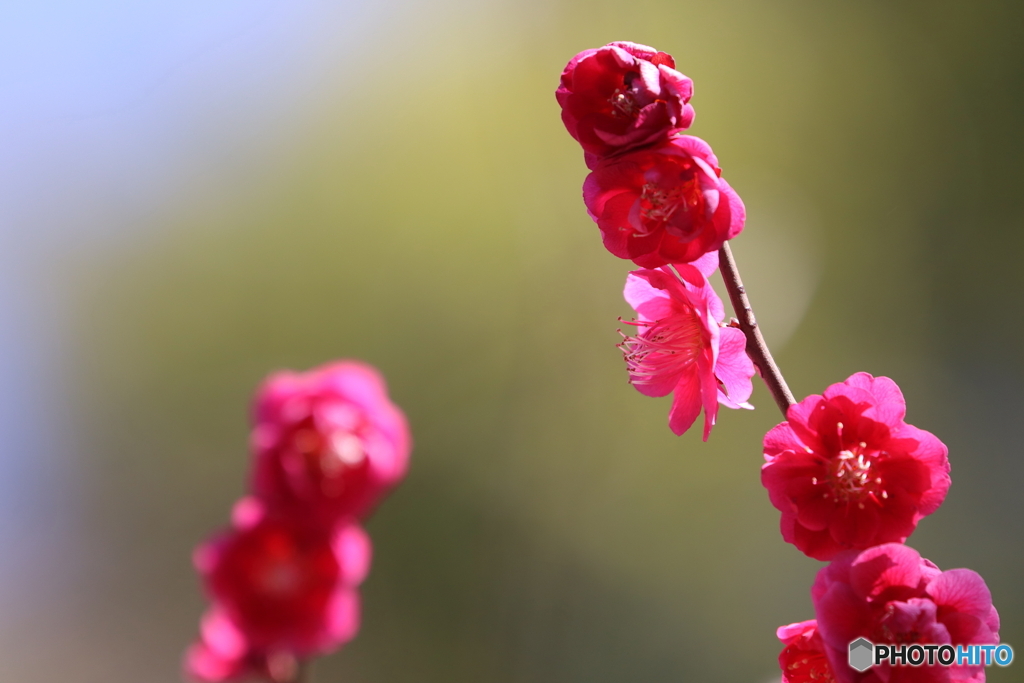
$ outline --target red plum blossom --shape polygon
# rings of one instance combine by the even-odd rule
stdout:
[[[276,679],[304,658],[329,652],[354,637],[359,625],[359,597],[356,589],[369,569],[370,545],[367,536],[357,524],[346,521],[333,526],[310,525],[298,518],[276,515],[252,497],[236,503],[232,529],[200,545],[193,558],[213,605],[202,619],[200,640],[186,653],[185,670],[191,677],[203,681],[224,681],[250,676],[266,676]]]
[[[717,159],[708,144],[696,137],[680,135],[654,147],[633,151],[598,164],[585,180],[583,194],[588,211],[600,228],[605,247],[614,255],[631,261],[644,268],[654,268],[671,263],[692,262],[707,253],[718,250],[725,241],[738,235],[744,227],[745,210],[741,199],[721,176]]]
[[[279,508],[290,508],[305,514],[329,520],[348,515],[363,516],[405,475],[411,444],[405,416],[389,399],[383,379],[377,371],[361,362],[346,361],[331,364],[302,373],[282,372],[270,376],[259,389],[255,402],[252,440],[255,457],[252,488],[256,496]]]
[[[936,510],[942,504],[950,484],[946,446],[933,434],[904,423],[906,405],[900,389],[891,379],[858,372],[842,383],[832,385],[821,395],[812,395],[789,408],[786,421],[769,431],[764,440],[765,463],[762,468],[762,481],[774,506],[782,512],[781,527],[783,538],[814,559],[828,560],[845,549],[862,549],[888,542],[903,542],[912,533],[920,519]]]
[[[999,618],[984,580],[976,572],[966,569],[943,571],[904,544],[889,543],[861,551],[846,551],[819,571],[811,591],[820,635],[837,680],[842,683],[984,683],[985,673],[981,666],[955,665],[892,666],[884,663],[860,673],[847,666],[848,645],[861,636],[876,644],[936,644],[967,645],[998,644]]]
[[[824,649],[824,645],[818,633],[816,619],[778,627],[777,636],[785,646],[779,657],[779,662],[782,673],[781,683],[836,683]]]
[[[677,71],[672,56],[649,47],[628,42],[615,42],[600,48],[582,51],[569,62],[562,74],[555,97],[562,108],[562,119],[568,131],[584,148],[588,167],[592,167],[600,158],[663,140],[671,131],[688,128],[695,114],[688,103],[693,93],[692,81]]]
[[[752,408],[746,402],[752,391],[753,364],[745,353],[746,339],[740,330],[720,325],[725,309],[706,278],[717,268],[717,253],[711,253],[693,263],[633,271],[628,275],[624,293],[626,300],[637,312],[637,319],[629,323],[638,327],[635,336],[626,336],[619,346],[624,353],[631,384],[645,396],[674,395],[669,417],[670,428],[678,435],[689,429],[703,408],[705,415],[703,437],[706,441],[716,420],[719,403],[732,408]]]

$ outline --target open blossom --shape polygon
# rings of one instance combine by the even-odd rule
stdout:
[[[273,506],[300,510],[302,514],[334,519],[347,515],[364,516],[406,473],[411,443],[405,416],[388,398],[383,379],[373,368],[360,362],[346,361],[331,364],[302,373],[282,372],[270,376],[259,389],[254,408],[253,448],[255,452],[253,492]]]
[[[981,666],[955,665],[947,668],[939,665],[907,666],[879,665],[859,674],[847,665],[848,645],[861,636],[876,644],[950,644],[955,645],[998,644],[999,618],[984,580],[974,571],[960,568],[943,572],[906,545],[889,543],[862,551],[848,551],[837,556],[833,562],[819,571],[811,592],[820,635],[837,680],[841,683],[984,683],[985,673]]]
[[[688,104],[693,92],[692,81],[677,71],[672,57],[649,47],[628,42],[615,42],[600,48],[582,51],[569,62],[562,74],[556,97],[562,109],[562,119],[568,131],[583,147],[590,168],[602,157],[661,140],[672,131],[689,127],[694,117],[693,108]]]
[[[191,677],[204,681],[227,681],[251,675],[266,675],[277,680],[277,673],[294,668],[301,659],[331,651],[355,636],[359,621],[359,599],[356,589],[369,570],[370,542],[361,528],[350,521],[327,527],[294,517],[278,516],[251,497],[236,504],[232,529],[202,544],[195,553],[195,563],[213,605],[202,620],[200,640],[186,654],[185,668]]]
[[[762,468],[762,484],[767,488],[772,504],[782,512],[781,527],[783,538],[814,559],[828,560],[845,549],[862,549],[886,542],[902,542],[912,533],[921,518],[935,511],[944,499],[950,484],[947,448],[933,434],[904,423],[906,404],[898,387],[891,379],[858,372],[842,383],[832,385],[820,396],[814,394],[788,409],[788,420],[772,429],[764,438],[765,463]]]
[[[669,417],[670,428],[678,435],[690,428],[703,407],[705,415],[703,437],[706,441],[715,422],[719,403],[732,408],[752,408],[746,402],[752,391],[753,364],[745,353],[745,337],[739,329],[719,325],[725,315],[723,305],[706,278],[718,265],[717,253],[712,253],[691,264],[633,271],[628,275],[624,293],[626,300],[637,312],[635,336],[626,336],[619,346],[623,351],[632,385],[646,396],[674,395]]]
[[[810,620],[779,627],[776,635],[785,646],[779,657],[779,662],[782,674],[781,683],[836,683],[820,636],[817,632],[817,620]]]
[[[725,241],[738,235],[744,227],[745,210],[741,199],[721,176],[718,162],[709,145],[695,136],[675,136],[655,147],[633,151],[598,164],[585,180],[583,194],[588,211],[600,228],[605,246],[612,254],[632,261],[643,268],[653,268],[671,263],[692,262],[706,253],[718,250]]]

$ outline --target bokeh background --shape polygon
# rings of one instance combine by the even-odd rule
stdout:
[[[476,683],[678,681],[765,683],[777,675],[775,627],[812,616],[808,590],[819,565],[783,542],[759,477],[761,436],[781,418],[761,386],[752,413],[726,412],[707,445],[694,432],[677,439],[667,429],[668,401],[644,398],[629,387],[616,342],[626,264],[606,254],[579,197],[585,170],[579,148],[562,129],[553,93],[564,62],[581,49],[628,38],[670,52],[696,85],[694,133],[709,141],[749,210],[747,229],[733,244],[766,335],[799,398],[861,370],[896,378],[909,398],[909,422],[936,433],[950,446],[954,483],[943,509],[923,522],[910,544],[944,568],[968,566],[984,574],[1003,618],[1002,639],[1024,651],[1024,447],[1024,301],[1024,4],[1011,0],[716,1],[430,0],[91,2],[7,0],[0,9],[0,678],[23,683],[173,682],[204,605],[190,562],[191,547],[226,521],[247,470],[247,402],[268,371],[356,356],[380,366],[413,425],[416,446],[410,477],[369,523],[376,552],[359,639],[315,666],[316,681]],[[989,674],[992,682],[1024,681],[1020,662]]]

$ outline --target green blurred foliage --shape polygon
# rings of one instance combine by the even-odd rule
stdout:
[[[344,652],[316,663],[316,680],[442,682],[765,681],[777,674],[775,627],[812,616],[808,590],[818,564],[782,542],[759,477],[761,435],[781,418],[760,386],[754,413],[726,411],[707,445],[692,433],[676,439],[667,428],[668,401],[644,398],[629,387],[615,343],[626,264],[606,254],[579,197],[585,170],[579,149],[562,129],[552,92],[563,64],[579,50],[622,38],[657,46],[695,80],[696,133],[714,146],[726,176],[748,203],[748,235],[768,224],[775,200],[800,203],[814,217],[798,235],[820,280],[801,325],[776,355],[798,397],[814,393],[860,369],[894,377],[908,394],[910,422],[936,433],[950,444],[954,484],[945,508],[923,523],[911,543],[943,567],[969,566],[985,574],[1004,619],[1003,641],[1024,644],[1020,419],[1022,360],[1022,125],[1024,4],[1009,2],[631,2],[566,2],[430,4],[395,22],[374,50],[342,66],[289,136],[295,144],[196,181],[153,218],[156,237],[104,259],[71,259],[65,285],[78,310],[73,398],[79,408],[86,535],[97,559],[67,617],[78,636],[101,650],[78,680],[172,680],[204,604],[188,560],[192,546],[225,521],[247,469],[247,404],[254,387],[267,372],[356,356],[379,366],[411,420],[416,445],[411,475],[368,525],[375,543],[374,569],[364,591],[364,631]],[[771,233],[736,239],[739,262],[763,273],[766,293],[776,264],[743,241],[769,243]],[[1013,668],[989,675],[994,682],[1013,680]]]

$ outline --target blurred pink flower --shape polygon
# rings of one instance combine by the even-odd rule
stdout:
[[[849,667],[847,661],[849,644],[861,636],[876,644],[998,644],[999,618],[984,580],[972,570],[956,569],[943,572],[906,545],[890,543],[860,551],[846,551],[819,571],[812,589],[812,598],[818,622],[818,629],[838,683],[939,683],[958,682],[983,683],[986,674],[981,666],[892,666],[884,664],[859,673]]]
[[[588,211],[601,230],[605,247],[617,257],[633,260],[640,267],[653,268],[671,263],[691,262],[709,252],[717,251],[725,241],[738,235],[744,227],[745,210],[741,199],[720,175],[717,159],[706,142],[691,136],[676,136],[656,147],[642,149],[611,158],[597,165],[584,181],[583,194]]]
[[[787,420],[769,431],[764,440],[765,463],[762,468],[762,484],[767,488],[772,504],[782,512],[781,529],[783,538],[814,559],[828,560],[845,549],[861,549],[892,541],[903,542],[912,533],[920,519],[936,510],[944,499],[950,484],[946,445],[930,433],[904,423],[906,403],[897,385],[891,379],[858,372],[842,383],[831,385],[822,396],[812,395],[788,409]]]
[[[255,457],[252,487],[255,494],[276,508],[290,508],[303,514],[330,520],[348,515],[364,517],[406,473],[411,442],[405,416],[389,399],[383,379],[373,367],[354,361],[344,361],[323,366],[304,373],[282,372],[270,376],[259,389],[255,402],[252,440]]]
[[[273,672],[295,666],[302,659],[334,650],[355,636],[359,623],[359,597],[356,589],[368,571],[371,551],[369,540],[361,528],[352,521],[326,527],[294,517],[275,515],[254,498],[245,498],[236,505],[232,528],[197,547],[194,560],[213,605],[202,619],[200,640],[186,653],[185,670],[191,677],[204,681],[224,681],[251,675],[277,676]]]
[[[600,48],[587,50],[576,55],[568,64],[562,74],[555,97],[562,108],[562,119],[568,131],[584,148],[588,167],[592,167],[600,158],[664,139],[671,131],[689,128],[695,115],[689,103],[693,90],[692,81],[677,71],[672,57],[649,47],[628,42],[615,42]]]
[[[824,645],[818,633],[816,619],[778,627],[777,636],[785,646],[779,657],[779,662],[782,673],[781,683],[835,683],[835,678],[833,674],[824,649]]]
[[[753,408],[746,402],[752,391],[753,364],[745,353],[745,337],[740,330],[719,325],[724,317],[723,305],[706,278],[717,268],[717,253],[712,252],[694,263],[633,271],[628,275],[624,295],[628,303],[637,311],[638,319],[630,323],[638,328],[636,336],[625,336],[619,347],[624,353],[631,384],[645,396],[663,396],[674,393],[669,419],[670,428],[678,435],[690,428],[703,407],[705,416],[703,437],[706,441],[716,420],[719,402],[731,408]]]

